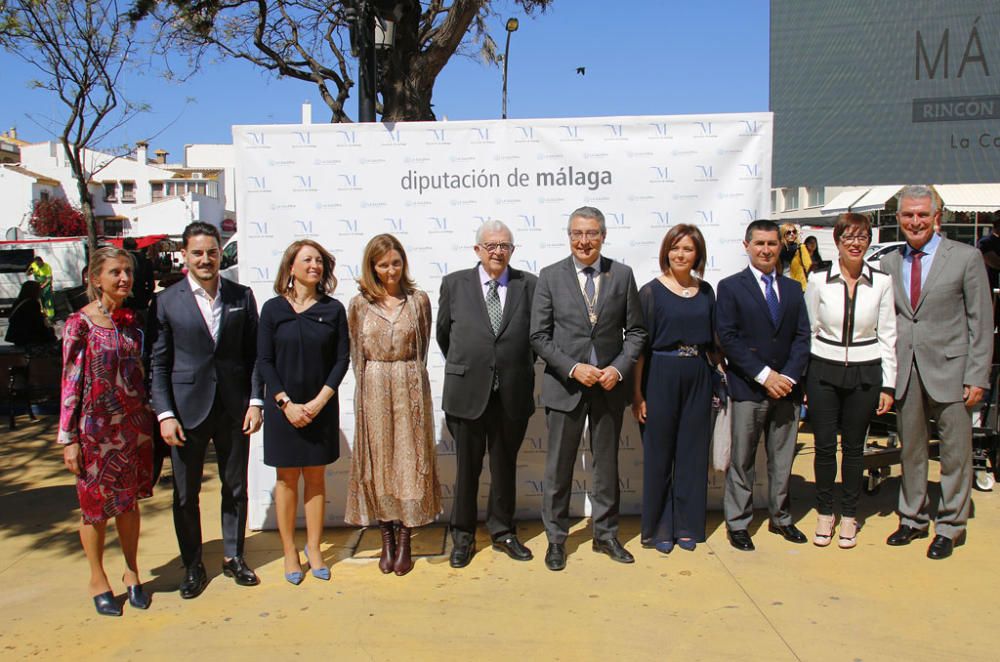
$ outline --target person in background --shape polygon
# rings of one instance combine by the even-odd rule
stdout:
[[[705,540],[706,506],[713,384],[711,363],[716,362],[714,336],[714,289],[701,278],[707,261],[705,240],[695,225],[678,224],[669,230],[662,241],[659,258],[662,273],[640,289],[639,298],[649,339],[648,347],[638,360],[633,381],[632,412],[642,426],[643,446],[643,494],[641,528],[641,541],[663,553],[669,553],[675,545],[690,551]]]
[[[135,281],[132,294],[126,305],[144,315],[150,305],[155,286],[153,267],[145,251],[140,251],[135,238],[129,237],[123,240],[123,248],[132,254],[136,266],[135,271]]]
[[[5,336],[5,340],[22,349],[26,355],[33,355],[44,351],[56,342],[56,337],[41,306],[41,286],[37,281],[29,280],[22,283],[19,293],[12,306],[8,321],[8,328]]]
[[[431,309],[429,297],[410,279],[406,254],[397,237],[384,233],[371,239],[364,250],[358,294],[350,300],[348,310],[351,356],[356,383],[354,402],[356,426],[345,517],[347,523],[365,527],[377,521],[383,538],[379,566],[384,574],[406,575],[412,568],[411,547],[412,528],[430,524],[442,510],[437,467],[436,445],[429,377],[426,368],[431,329]]]
[[[783,274],[799,283],[804,291],[807,283],[807,278],[811,268],[812,264],[809,252],[803,243],[799,243],[799,230],[794,224],[786,223],[781,226],[781,241],[782,245],[780,259],[780,263]]]
[[[151,600],[140,581],[137,557],[140,522],[139,500],[152,495],[153,415],[148,403],[143,371],[143,333],[134,312],[123,307],[133,283],[133,261],[129,252],[108,246],[92,253],[88,268],[88,295],[91,302],[67,319],[63,337],[63,365],[58,442],[62,445],[64,466],[76,476],[81,515],[80,538],[90,566],[89,588],[98,614],[119,617],[122,613],[105,571],[103,562],[107,521],[113,518],[127,568],[122,578],[131,607],[148,609]]]
[[[995,327],[1000,325],[1000,307],[996,306],[997,292],[1000,287],[1000,211],[993,213],[992,230],[989,234],[981,238],[978,243],[978,247],[982,254],[985,265],[994,308],[993,322]]]
[[[896,375],[896,322],[891,277],[865,262],[864,256],[871,242],[871,224],[866,216],[847,212],[839,216],[832,231],[839,258],[823,270],[810,275],[805,298],[811,326],[811,354],[806,383],[810,419],[815,439],[814,467],[816,483],[817,525],[813,543],[822,547],[830,544],[834,534],[834,485],[837,473],[836,459],[838,427],[840,431],[842,454],[839,547],[846,549],[855,547],[858,530],[856,514],[862,483],[864,444],[872,414],[886,414],[892,406]]]
[[[41,301],[43,310],[50,321],[55,317],[54,301],[53,278],[52,267],[40,256],[35,256],[33,260],[29,265],[26,272],[32,276],[41,286]]]
[[[829,266],[829,262],[824,261],[818,249],[818,240],[814,235],[810,235],[804,240],[803,244],[808,252],[811,263],[811,267],[808,273],[824,270]]]
[[[274,286],[277,296],[265,302],[261,311],[258,338],[258,369],[266,385],[264,412],[264,464],[276,468],[275,503],[279,531],[285,555],[284,572],[287,582],[297,585],[304,579],[294,539],[299,480],[304,480],[304,503],[307,540],[305,550],[313,577],[329,581],[330,572],[323,562],[320,547],[326,499],[325,480],[326,465],[338,460],[340,443],[338,388],[347,372],[349,360],[349,341],[346,312],[342,304],[331,297],[336,287],[335,260],[326,249],[312,239],[294,241],[286,250],[281,260]]]

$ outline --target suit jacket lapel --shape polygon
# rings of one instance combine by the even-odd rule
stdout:
[[[212,340],[211,332],[206,323],[202,314],[195,295],[190,286],[186,278],[175,285],[183,290],[179,292],[181,304],[187,309],[189,315],[193,316],[196,321],[196,326],[202,330],[211,344]]]
[[[934,256],[928,273],[921,288],[921,290],[914,313],[921,306],[926,296],[926,292],[930,290],[942,271],[947,267],[947,261],[951,248],[950,242],[942,237]]]
[[[520,272],[509,268],[509,278],[507,286],[507,290],[501,323],[497,336],[503,334],[513,316],[513,312],[518,304],[523,294],[524,282]]]
[[[743,276],[742,281],[748,292],[748,294],[754,302],[756,302],[762,313],[767,320],[773,321],[763,293],[757,283],[753,273],[748,267],[742,273]]]
[[[215,343],[217,347],[221,345],[222,336],[225,326],[226,318],[230,308],[237,303],[234,299],[235,291],[229,284],[226,279],[220,277],[220,285],[218,294],[221,298],[222,306],[219,323],[219,340]]]

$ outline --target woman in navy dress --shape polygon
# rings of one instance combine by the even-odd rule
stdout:
[[[324,519],[326,466],[339,458],[339,411],[337,390],[349,366],[349,336],[344,305],[331,297],[337,282],[334,274],[335,260],[321,245],[311,240],[300,240],[291,244],[284,253],[274,287],[277,295],[262,306],[258,336],[258,367],[266,385],[264,416],[264,463],[277,469],[275,502],[278,526],[284,550],[285,577],[291,584],[301,583],[303,576],[294,536],[299,478],[304,479],[304,503],[307,538],[305,551],[312,575],[328,581],[330,573],[321,556],[320,543]]]
[[[711,285],[699,279],[707,260],[704,238],[696,226],[682,224],[673,227],[662,240],[659,259],[662,274],[645,285],[639,293],[650,342],[635,371],[633,413],[642,427],[643,453],[643,495],[641,525],[642,544],[668,554],[676,545],[690,551],[705,539],[708,458],[711,426],[713,336],[715,295]]]

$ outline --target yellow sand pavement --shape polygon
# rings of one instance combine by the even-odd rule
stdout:
[[[453,571],[448,564],[449,545],[443,526],[421,529],[414,543],[421,556],[407,577],[381,576],[374,560],[375,532],[328,528],[322,546],[334,578],[327,583],[308,576],[298,588],[285,583],[277,532],[250,532],[246,557],[262,578],[260,587],[242,588],[221,575],[217,478],[208,474],[202,495],[205,560],[212,583],[197,600],[182,601],[175,590],[182,574],[171,518],[169,486],[161,484],[154,499],[144,502],[140,562],[147,587],[156,593],[148,612],[128,608],[119,619],[96,616],[86,589],[87,568],[76,534],[78,515],[73,478],[62,468],[59,450],[52,445],[55,418],[46,416],[40,423],[2,434],[0,451],[0,659],[229,660],[298,659],[375,660],[667,660],[995,660],[997,553],[1000,548],[1000,494],[976,493],[968,543],[946,562],[926,559],[926,541],[890,549],[883,541],[894,528],[895,478],[878,495],[862,498],[864,528],[854,551],[791,544],[766,531],[766,513],[759,511],[751,528],[758,551],[746,554],[729,547],[717,512],[710,516],[708,541],[692,553],[677,549],[667,557],[639,547],[637,517],[623,519],[621,539],[638,560],[629,567],[592,552],[586,520],[578,523],[567,545],[570,554],[566,570],[555,574],[544,567],[545,538],[539,522],[527,522],[520,533],[536,560],[521,564],[491,550],[484,530],[480,531],[477,554],[468,568]],[[799,527],[810,536],[814,527],[811,438],[803,434],[792,486]],[[108,549],[107,569],[120,595],[122,560],[115,541]]]

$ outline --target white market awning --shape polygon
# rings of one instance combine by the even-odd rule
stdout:
[[[1000,210],[1000,183],[990,183],[986,184],[964,184],[942,185],[934,186],[942,200],[943,207],[948,210],[956,212],[991,212]]]
[[[850,209],[851,212],[862,214],[885,209],[887,202],[896,196],[903,187],[902,185],[884,185],[873,187],[852,205]]]
[[[821,212],[824,215],[834,215],[844,213],[851,210],[852,206],[870,190],[867,188],[855,188],[846,190],[838,194],[828,203],[822,207]]]

